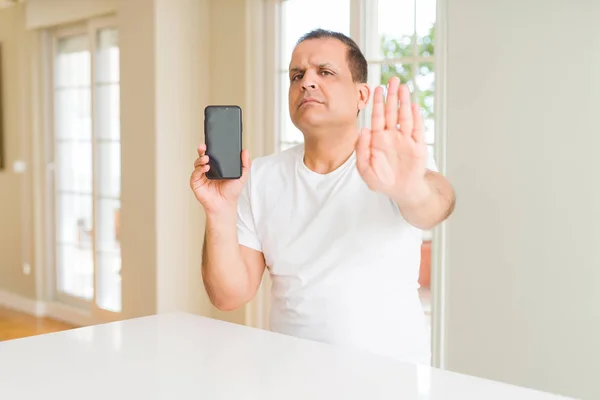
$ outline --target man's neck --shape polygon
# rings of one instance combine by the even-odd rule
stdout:
[[[344,134],[320,135],[316,137],[308,135],[305,136],[304,151],[304,163],[306,167],[315,172],[321,174],[327,174],[339,168],[354,152],[358,135],[358,129],[346,131]]]

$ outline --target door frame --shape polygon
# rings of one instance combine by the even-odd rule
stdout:
[[[34,220],[36,267],[36,296],[44,305],[46,315],[78,325],[88,325],[122,320],[123,311],[115,312],[99,308],[96,302],[97,284],[98,279],[96,243],[95,237],[96,201],[92,203],[93,224],[92,239],[92,248],[94,260],[94,272],[93,276],[94,294],[90,301],[59,292],[57,287],[55,243],[56,215],[55,193],[53,184],[55,171],[54,160],[54,59],[56,52],[56,43],[59,38],[81,34],[86,34],[90,38],[89,47],[91,55],[91,97],[90,101],[92,120],[92,152],[96,153],[94,113],[95,108],[94,59],[97,31],[104,28],[118,28],[118,20],[116,15],[112,14],[89,19],[82,22],[49,28],[31,33],[31,57],[32,61],[31,78],[31,97],[33,137],[32,146],[33,168]],[[95,158],[92,167],[94,197],[96,187]]]

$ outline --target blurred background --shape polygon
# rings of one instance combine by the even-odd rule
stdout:
[[[203,108],[209,104],[239,104],[244,112],[244,144],[253,158],[281,151],[302,141],[302,135],[291,123],[287,110],[288,64],[296,39],[317,27],[344,32],[359,44],[369,62],[369,84],[374,87],[397,75],[411,88],[424,113],[428,148],[457,191],[457,209],[449,221],[424,235],[419,283],[422,303],[430,322],[434,366],[580,398],[600,398],[600,157],[600,124],[596,110],[600,104],[600,2],[553,0],[487,2],[465,0],[0,0],[0,341],[170,311],[184,311],[268,330],[269,280],[266,276],[258,295],[247,307],[224,313],[211,306],[203,289],[200,267],[205,215],[187,185],[198,145],[203,139]],[[360,116],[360,124],[369,124],[369,108]]]

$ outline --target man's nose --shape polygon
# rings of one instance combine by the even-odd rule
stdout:
[[[317,80],[315,74],[311,73],[305,73],[304,77],[302,84],[303,89],[306,90],[314,90],[318,88],[318,85]]]

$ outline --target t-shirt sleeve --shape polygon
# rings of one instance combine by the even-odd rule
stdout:
[[[434,157],[433,150],[432,146],[428,146],[427,166],[428,169],[436,172],[440,172],[437,166],[436,161]]]
[[[258,251],[262,251],[261,243],[257,233],[253,214],[250,201],[249,189],[250,179],[248,179],[238,199],[238,206],[237,231],[239,244]]]

